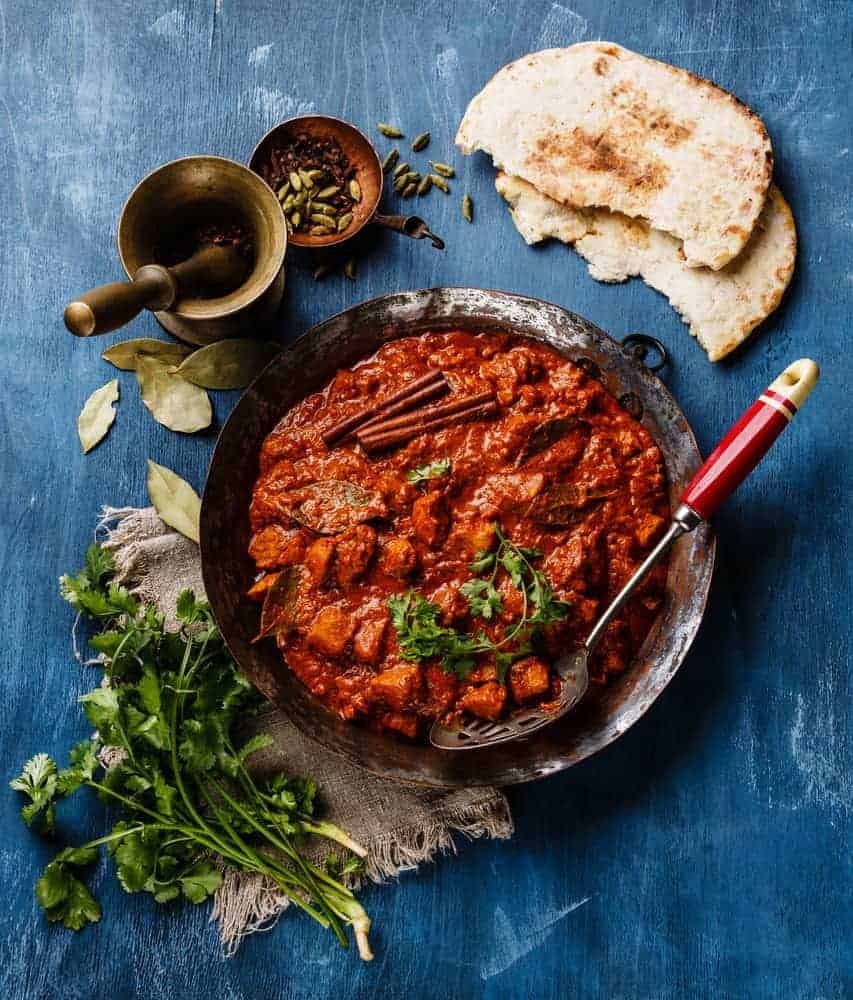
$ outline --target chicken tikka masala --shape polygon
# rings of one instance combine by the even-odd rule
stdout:
[[[550,666],[562,652],[580,646],[594,622],[662,534],[669,516],[663,458],[651,435],[585,370],[542,343],[507,335],[453,331],[394,340],[293,407],[264,441],[250,512],[253,535],[248,550],[259,572],[248,596],[263,603],[259,638],[274,637],[289,669],[334,713],[417,740],[436,718],[450,725],[463,712],[494,721],[519,706],[550,702],[558,695],[560,681]],[[602,685],[625,669],[641,645],[661,605],[667,566],[659,565],[609,626],[590,663],[591,681]]]

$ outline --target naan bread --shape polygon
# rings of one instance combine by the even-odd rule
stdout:
[[[603,207],[649,221],[652,227],[681,238],[687,266],[723,267],[743,250],[761,211],[772,176],[772,148],[762,121],[728,92],[688,72],[642,56],[609,42],[592,42],[530,54],[502,68],[469,105],[455,139],[463,154],[481,149],[491,154],[497,168],[527,181],[554,200],[576,207]]]
[[[572,209],[546,197],[525,181],[499,173],[496,179],[497,190],[509,202],[514,223],[528,245],[552,237],[571,244],[588,261],[590,274],[599,281],[620,282],[637,275],[668,298],[713,361],[719,360],[738,346],[778,305],[792,276],[796,253],[796,229],[791,209],[777,188],[772,186],[751,238],[738,258],[721,270],[687,267],[679,239],[651,228],[644,222],[602,209]]]

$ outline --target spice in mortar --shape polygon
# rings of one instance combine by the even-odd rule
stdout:
[[[162,233],[153,250],[154,262],[166,267],[173,267],[187,260],[199,251],[212,246],[232,247],[246,262],[245,274],[250,271],[254,263],[255,249],[251,230],[227,214],[221,214],[216,210],[210,210],[204,219],[181,219],[172,227]],[[241,281],[236,279],[227,287],[200,279],[193,286],[182,287],[182,294],[205,299],[214,298],[227,294]]]
[[[353,222],[355,206],[361,201],[361,189],[356,177],[356,169],[334,137],[319,137],[302,131],[291,138],[286,144],[272,150],[268,162],[261,167],[261,175],[270,187],[276,192],[285,215],[289,232],[300,232],[321,236],[344,232]]]

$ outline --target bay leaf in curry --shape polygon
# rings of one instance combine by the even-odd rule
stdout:
[[[355,525],[387,516],[387,508],[380,494],[349,482],[334,480],[321,480],[300,489],[294,496],[290,511],[293,519],[319,534],[338,534]]]
[[[295,565],[286,568],[277,574],[276,579],[267,592],[262,606],[260,628],[258,634],[252,641],[254,643],[267,636],[290,631],[296,626],[299,599],[302,582],[302,566]]]
[[[88,398],[78,418],[78,433],[84,454],[89,452],[93,448],[104,438],[115,420],[116,412],[113,405],[119,398],[119,387],[117,379],[113,379],[105,385],[93,392]]]
[[[173,471],[148,459],[147,487],[150,499],[157,513],[165,523],[196,543],[199,541],[199,521],[201,502],[197,493],[190,485]]]
[[[544,421],[535,426],[519,455],[515,465],[520,466],[536,455],[546,450],[570,432],[582,426],[582,422],[573,417],[556,417]]]
[[[136,374],[143,402],[157,421],[171,430],[186,433],[194,433],[209,426],[212,420],[212,406],[205,390],[171,373],[171,364],[160,359],[140,356],[137,362]]]
[[[174,374],[198,386],[208,389],[238,389],[248,385],[280,350],[279,344],[242,338],[218,341],[193,352],[174,369]]]
[[[137,370],[137,364],[140,357],[155,358],[167,362],[171,365],[179,365],[186,357],[192,353],[190,348],[180,344],[153,338],[138,338],[115,344],[102,354],[102,358],[121,370],[132,371]]]
[[[615,494],[615,490],[598,489],[580,484],[566,483],[556,483],[536,498],[529,508],[526,515],[541,525],[549,527],[565,527],[571,524],[586,507],[604,500]]]

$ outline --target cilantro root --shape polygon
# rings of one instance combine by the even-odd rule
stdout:
[[[197,905],[212,895],[222,882],[221,867],[260,873],[271,879],[292,902],[349,946],[344,927],[351,926],[362,959],[372,958],[368,940],[371,919],[341,878],[360,872],[366,851],[337,826],[316,816],[316,784],[310,779],[280,774],[257,781],[245,765],[251,755],[273,743],[262,733],[237,748],[237,721],[258,709],[262,699],[237,671],[206,604],[185,590],[177,599],[178,632],[166,631],[162,615],[151,605],[144,606],[112,580],[112,555],[95,544],[88,550],[83,570],[60,579],[61,595],[83,616],[97,623],[99,630],[89,642],[102,655],[109,683],[78,699],[98,738],[78,744],[69,754],[69,767],[60,770],[47,754],[36,754],[9,785],[28,798],[21,815],[29,827],[39,820],[41,833],[55,833],[57,802],[86,786],[120,811],[121,818],[107,834],[80,846],[63,848],[48,865],[36,884],[36,896],[47,918],[76,931],[101,917],[101,908],[79,875],[97,859],[103,845],[115,863],[117,877],[125,892],[148,892],[159,904],[181,899]],[[306,836],[319,836],[353,853],[342,865],[333,854],[324,867],[309,861],[299,849]],[[122,748],[127,758],[103,772],[97,755],[103,744]]]

